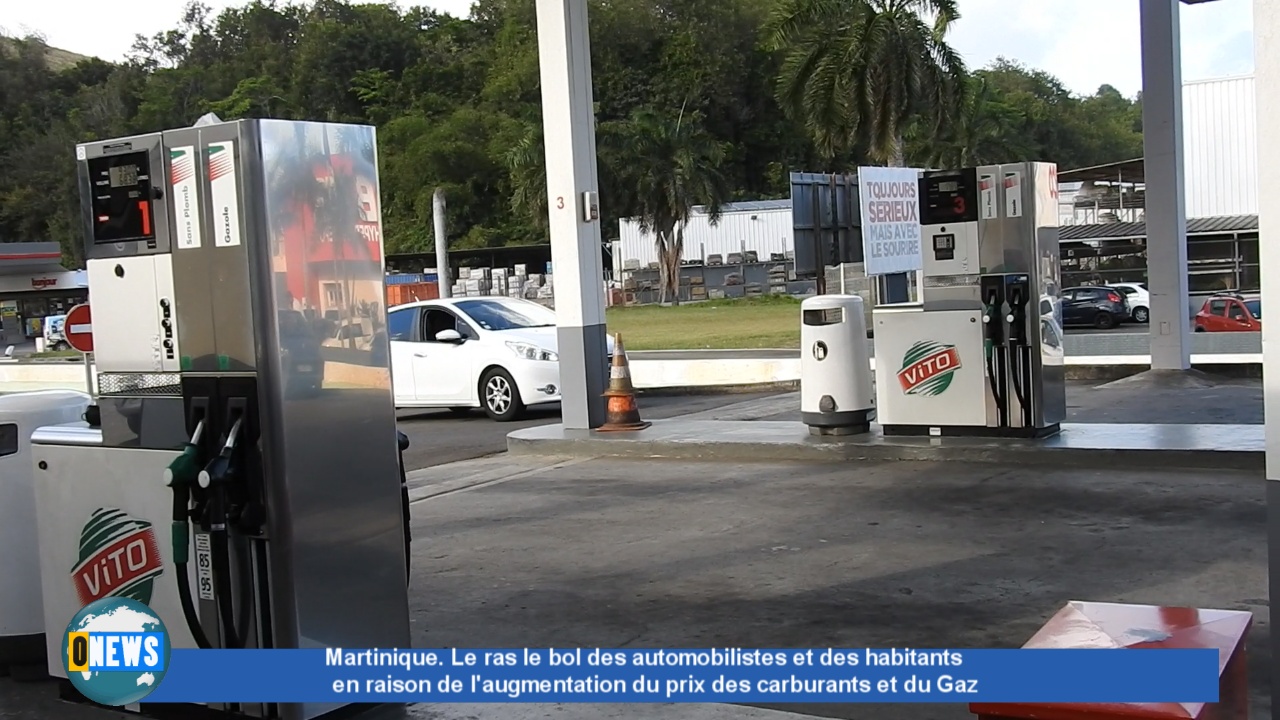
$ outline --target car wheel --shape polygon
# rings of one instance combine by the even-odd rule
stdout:
[[[1206,332],[1205,328],[1202,326],[1197,325],[1194,330],[1196,332]]]
[[[1106,330],[1115,327],[1116,323],[1115,316],[1108,312],[1099,312],[1095,317],[1094,322],[1094,326],[1099,329]]]
[[[1145,307],[1138,307],[1132,310],[1132,316],[1135,322],[1144,324],[1149,322],[1149,310]]]
[[[517,387],[511,375],[502,368],[493,368],[484,374],[480,386],[481,403],[486,413],[491,419],[500,422],[507,422],[518,419],[523,412],[524,406]]]

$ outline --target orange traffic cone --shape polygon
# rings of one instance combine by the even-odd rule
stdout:
[[[602,432],[621,431],[636,431],[649,427],[652,423],[641,420],[635,397],[635,392],[630,379],[629,368],[620,334],[615,336],[615,346],[609,386],[603,395],[607,400],[606,423],[597,430]]]

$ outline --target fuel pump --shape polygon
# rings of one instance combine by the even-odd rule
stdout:
[[[1040,437],[1056,433],[1065,414],[1065,380],[1056,297],[1060,273],[1057,236],[1056,170],[1047,163],[1022,163],[923,173],[920,184],[923,255],[922,303],[911,308],[879,308],[874,312],[878,411],[885,435],[978,435]]]
[[[88,426],[42,428],[33,435],[46,625],[63,626],[85,603],[114,594],[145,602],[165,620],[174,647],[233,648],[408,647],[408,495],[401,455],[408,442],[396,428],[390,378],[376,151],[372,127],[272,120],[241,120],[79,145],[77,151],[94,330],[98,401]],[[214,707],[238,715],[306,720],[333,710],[334,706],[257,704]],[[122,571],[98,562],[121,541],[139,549]],[[337,347],[325,342],[348,324],[372,330]],[[50,673],[65,678],[56,647],[50,646]],[[156,536],[167,525],[168,542]]]

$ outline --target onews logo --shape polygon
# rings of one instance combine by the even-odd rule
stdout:
[[[901,369],[897,374],[900,385],[904,393],[908,395],[935,396],[945,392],[953,380],[955,371],[961,367],[959,354],[954,345],[946,345],[932,341],[922,341],[916,343],[905,353]]]
[[[169,637],[162,620],[146,605],[127,597],[106,597],[85,606],[70,622],[64,635],[63,660],[69,678],[78,691],[90,700],[107,706],[124,706],[139,702],[153,691],[162,680],[169,663],[171,649]]]

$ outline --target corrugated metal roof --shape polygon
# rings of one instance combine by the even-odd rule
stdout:
[[[790,198],[778,199],[734,202],[721,204],[721,213],[737,212],[783,210],[792,207]],[[707,211],[705,206],[695,206],[691,209],[696,213],[703,214]]]
[[[1122,222],[1115,223],[1064,225],[1059,228],[1059,241],[1142,238],[1146,235],[1145,222]],[[1201,218],[1190,218],[1187,222],[1187,235],[1195,235],[1258,231],[1258,215],[1244,215]]]
[[[1141,183],[1145,182],[1144,171],[1144,158],[1138,158],[1089,167],[1060,170],[1058,174],[1059,184],[1072,183],[1089,180],[1097,182],[1110,182]]]

